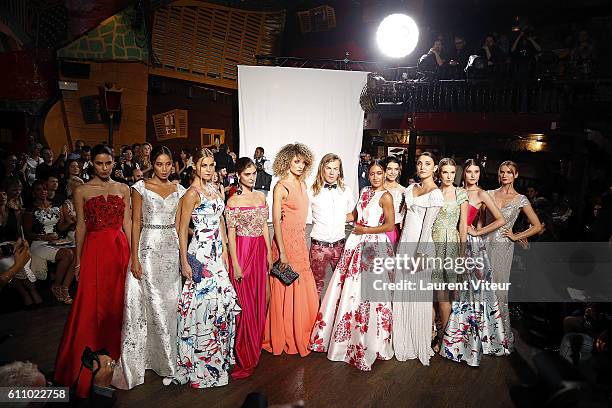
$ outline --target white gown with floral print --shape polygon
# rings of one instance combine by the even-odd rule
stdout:
[[[313,351],[326,352],[329,360],[346,362],[361,370],[368,371],[376,359],[389,360],[394,356],[391,336],[392,317],[391,302],[375,301],[363,298],[362,287],[362,278],[372,270],[373,256],[392,257],[394,252],[386,233],[359,235],[351,234],[347,239],[342,256],[338,263],[324,297],[311,337],[309,347]],[[373,192],[369,186],[362,190],[357,206],[358,216],[357,223],[366,226],[375,227],[383,224],[383,212],[379,202],[385,191]]]
[[[235,317],[240,311],[236,295],[221,257],[223,248],[219,229],[224,207],[222,198],[208,199],[203,193],[199,192],[201,204],[193,210],[194,235],[187,252],[193,255],[205,266],[201,281],[197,283],[191,280],[185,282],[179,302],[177,366],[174,380],[182,384],[189,382],[192,388],[206,388],[226,385],[228,381],[228,371],[235,362],[234,345],[236,334]]]

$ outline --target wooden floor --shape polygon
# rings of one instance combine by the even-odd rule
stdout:
[[[162,407],[199,406],[208,408],[217,407],[239,407],[247,394],[254,391],[262,392],[268,395],[270,404],[286,403],[304,399],[306,407],[408,407],[508,407],[512,405],[509,395],[509,386],[519,383],[519,373],[523,364],[519,354],[513,354],[510,358],[484,357],[480,368],[474,368],[452,362],[437,356],[433,358],[430,367],[424,367],[419,362],[377,361],[370,372],[361,372],[346,364],[328,361],[324,354],[314,353],[305,358],[284,355],[276,358],[264,351],[260,364],[251,379],[231,382],[228,386],[214,389],[195,390],[185,386],[164,387],[159,377],[154,372],[147,372],[145,384],[130,391],[117,391],[118,407],[145,407],[149,404]],[[69,308],[60,304],[31,311],[21,311],[0,315],[0,337],[9,333],[14,336],[0,344],[0,361],[29,360],[37,364],[43,373],[49,375],[53,369],[55,355]]]

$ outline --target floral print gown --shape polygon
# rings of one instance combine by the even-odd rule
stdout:
[[[228,381],[228,371],[235,362],[234,347],[236,332],[235,320],[240,308],[237,302],[237,298],[222,260],[222,243],[220,235],[220,224],[225,202],[220,198],[209,199],[200,191],[200,205],[193,210],[192,217],[194,228],[194,235],[187,252],[193,255],[205,266],[200,283],[190,280],[185,282],[179,302],[178,334],[177,345],[178,349],[177,368],[174,380],[182,384],[189,382],[192,388],[206,388],[226,385]]]
[[[342,256],[339,261],[325,295],[311,336],[309,347],[313,351],[326,352],[329,360],[346,362],[363,371],[369,371],[376,359],[387,360],[394,356],[391,337],[392,329],[392,309],[391,302],[374,302],[362,298],[361,282],[363,274],[370,273],[368,267],[372,262],[371,256],[393,257],[393,248],[386,233],[357,235],[351,234],[346,242]],[[383,213],[379,201],[385,191],[374,192],[370,187],[366,187],[362,191],[357,207],[358,215],[357,224],[373,227],[380,226],[384,222]]]
[[[497,298],[495,291],[481,286],[477,287],[470,282],[482,281],[491,283],[492,279],[492,267],[483,238],[468,235],[466,250],[466,257],[477,259],[482,259],[482,268],[474,268],[471,272],[464,275],[463,279],[469,283],[467,290],[460,291],[457,299],[452,302],[452,309],[447,326],[444,333],[440,355],[457,362],[465,361],[469,366],[479,366],[483,354],[495,355],[499,356],[509,354],[508,341],[504,331]],[[468,225],[472,225],[480,210],[470,204],[468,212]]]

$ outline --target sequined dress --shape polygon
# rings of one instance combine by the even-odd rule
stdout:
[[[461,212],[461,204],[468,200],[467,193],[463,188],[455,188],[455,199],[451,201],[445,200],[443,206],[440,210],[434,222],[432,230],[432,236],[436,251],[436,257],[445,261],[440,264],[436,264],[436,268],[432,272],[431,282],[457,282],[461,280],[462,276],[456,273],[454,269],[446,269],[444,264],[451,265],[446,259],[452,259],[454,264],[459,255],[460,238],[458,228],[458,224]]]
[[[129,248],[126,236],[122,228],[125,204],[123,197],[116,195],[108,195],[107,199],[100,195],[88,199],[83,206],[87,231],[82,248],[80,263],[80,276],[76,296],[68,317],[60,344],[55,367],[55,381],[65,386],[71,386],[77,377],[81,363],[81,356],[86,345],[95,351],[104,348],[109,352],[111,358],[115,360],[120,357],[121,332],[125,294],[125,280],[129,259]],[[91,380],[91,370],[84,369],[80,376],[76,392],[79,397],[84,398],[88,397]]]
[[[177,364],[174,380],[182,384],[190,383],[192,388],[206,388],[227,385],[229,377],[228,373],[231,365],[235,364],[234,349],[236,333],[236,316],[240,311],[235,290],[233,288],[227,271],[222,260],[223,247],[220,232],[221,217],[224,209],[224,201],[220,198],[209,199],[199,190],[200,204],[192,211],[192,219],[194,226],[194,235],[188,248],[188,253],[194,255],[198,261],[205,265],[201,280],[198,284],[191,280],[187,280],[183,287],[178,306],[179,317],[178,322],[177,345],[178,349]]]
[[[116,388],[129,389],[144,383],[145,369],[152,369],[160,376],[170,376],[174,375],[176,365],[177,307],[181,289],[181,275],[179,269],[179,247],[175,224],[175,220],[178,203],[185,191],[181,185],[177,185],[177,190],[164,198],[147,188],[142,180],[131,186],[142,196],[142,226],[139,244],[139,259],[142,269],[142,277],[139,281],[130,272],[126,279],[126,294],[122,335],[121,357],[115,370],[112,383]]]
[[[484,238],[488,249],[492,267],[492,282],[497,283],[509,283],[514,249],[514,243],[508,238],[503,235],[503,231],[511,231],[523,207],[530,205],[526,196],[520,194],[509,203],[504,206],[500,210],[506,222],[504,226],[490,233]],[[513,334],[511,330],[510,319],[508,305],[508,290],[497,290],[497,296],[499,303],[499,308],[504,330],[508,338],[508,347],[511,351],[513,347]],[[486,223],[488,224],[493,221],[491,214],[487,211],[487,216]],[[495,200],[495,190],[488,190],[488,194]]]

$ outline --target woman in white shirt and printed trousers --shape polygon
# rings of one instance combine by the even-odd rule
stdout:
[[[324,288],[328,266],[334,271],[343,251],[346,236],[345,227],[346,222],[352,221],[352,213],[355,203],[351,189],[343,184],[343,174],[341,158],[331,152],[324,156],[320,162],[317,175],[314,183],[308,192],[311,205],[313,227],[311,232],[310,263],[319,296]]]

